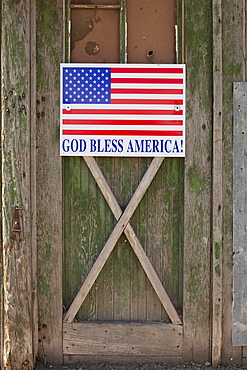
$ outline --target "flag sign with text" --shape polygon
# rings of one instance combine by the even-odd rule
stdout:
[[[154,156],[185,157],[185,65],[127,64],[61,64],[61,134],[60,153],[64,156]]]

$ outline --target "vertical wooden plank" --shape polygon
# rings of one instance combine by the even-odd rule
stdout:
[[[2,108],[2,179],[3,235],[3,277],[4,299],[4,328],[3,358],[2,367],[8,369],[33,368],[35,354],[33,350],[34,346],[33,337],[33,329],[37,322],[37,317],[33,317],[33,306],[35,305],[36,295],[32,279],[36,275],[35,266],[32,257],[32,242],[34,238],[32,234],[31,207],[31,197],[30,190],[36,175],[31,175],[30,151],[31,125],[30,55],[32,48],[30,30],[30,0],[19,2],[1,1],[1,60]],[[20,221],[21,233],[12,233],[12,221],[14,205],[18,205],[22,210],[17,211]]]
[[[222,146],[222,86],[222,17],[221,0],[213,0],[213,81],[213,160],[212,183],[212,246],[213,244],[212,253],[212,366],[217,367],[221,362],[222,340],[222,307],[223,303],[222,290],[222,238],[222,207],[223,203],[222,184]]]
[[[242,349],[242,358],[241,362],[242,366],[246,366],[247,364],[247,347],[242,347],[243,351]]]
[[[233,82],[245,80],[245,67],[244,52],[245,48],[244,23],[245,1],[241,0],[224,0],[222,3],[222,27],[223,31],[222,40],[222,69],[223,75],[222,79],[223,83],[223,114],[222,118],[223,126],[223,223],[223,249],[224,253],[223,264],[223,315],[224,319],[223,323],[222,364],[241,364],[242,351],[241,347],[233,347],[232,344],[232,246],[232,227],[233,223],[232,208],[232,177],[233,173],[232,150],[233,141],[232,140],[233,104]]]
[[[31,224],[31,235],[32,257],[32,285],[33,305],[32,309],[33,321],[33,353],[35,360],[38,354],[38,310],[37,287],[37,218],[36,220],[37,212],[36,201],[37,197],[36,186],[36,172],[37,174],[36,159],[37,142],[36,133],[36,1],[30,1],[30,74],[29,72],[30,80],[30,155],[30,179],[31,183],[30,190],[30,202]]]
[[[163,249],[170,250],[166,243],[165,248],[164,248],[163,233],[165,225],[165,213],[164,208],[166,208],[163,196],[164,196],[162,189],[164,189],[163,177],[164,171],[164,160],[159,171],[156,175],[146,194],[147,198],[147,215],[148,219],[147,224],[147,237],[145,242],[147,250],[147,254],[161,281],[163,280],[163,275],[167,272],[163,270],[164,266],[163,255]],[[150,283],[147,279],[147,321],[155,320],[164,320],[168,318],[163,308],[160,303],[160,301]],[[169,193],[169,187],[167,187],[165,192]],[[162,207],[158,206],[162,203]]]
[[[97,313],[98,311],[97,320],[114,320],[114,298],[115,292],[114,285],[115,287],[114,272],[115,268],[114,261],[115,255],[114,251],[110,256],[97,281]],[[100,190],[98,190],[98,207],[101,209],[98,215],[101,225],[102,232],[105,237],[100,239],[106,241],[112,230],[115,221],[113,215],[108,206]],[[114,179],[118,178],[115,167],[115,158],[107,158],[109,159],[99,157],[97,160],[99,166],[101,166],[104,173],[108,177],[108,182],[114,186]]]
[[[113,253],[114,269],[114,321],[119,320],[119,321],[123,320],[128,321],[131,317],[130,299],[131,299],[130,289],[131,283],[131,256],[133,252],[130,249],[129,243],[125,235],[122,235],[119,239],[117,244]],[[115,164],[115,171],[114,176],[112,176],[110,184],[112,184],[114,188],[114,192],[123,210],[126,208],[133,193],[132,194],[131,163],[129,158],[115,158],[114,162]]]
[[[150,291],[148,280],[145,273],[141,267],[139,262],[135,255],[132,255],[132,259],[131,263],[132,267],[131,296],[131,319],[134,321],[145,321],[147,318],[147,303],[148,299],[147,296]],[[147,198],[145,195],[136,211],[132,217],[131,223],[145,251],[147,247],[147,240],[148,216]],[[131,176],[132,180],[132,192],[135,188],[139,180],[142,176],[142,171],[144,175],[146,169],[147,161],[142,158],[136,158],[131,160],[132,174]]]
[[[36,25],[37,31],[37,156],[37,235],[38,257],[38,292],[39,314],[39,356],[45,361],[61,363],[63,358],[62,349],[62,188],[61,160],[59,152],[59,64],[63,59],[63,1],[51,2],[47,0],[36,0],[37,21]]]
[[[3,323],[4,325],[3,318],[3,277],[3,248],[2,231],[0,234],[0,367],[4,366],[3,365]],[[1,180],[0,186],[1,199],[0,200],[0,215],[2,221],[2,182]],[[0,158],[2,164],[2,162],[2,135],[0,138]],[[0,21],[1,33],[2,31],[2,10],[0,13]],[[0,116],[0,127],[2,133],[2,114]],[[2,83],[0,86],[0,91],[1,97],[3,96],[2,87]],[[0,71],[2,71],[2,66],[1,57],[0,60]],[[2,100],[2,99],[0,99],[0,107],[2,113]],[[0,174],[2,180],[2,165],[1,164]],[[1,55],[2,57],[2,52],[1,48],[2,44],[1,43],[0,50]],[[2,9],[2,4],[0,1],[0,9]],[[1,73],[1,79],[2,77],[2,72]]]
[[[246,273],[246,256],[247,252],[246,243],[246,161],[246,139],[247,127],[246,123],[247,113],[246,109],[247,97],[247,82],[234,83],[234,92],[233,96],[234,108],[234,121],[233,154],[233,301],[232,334],[232,340],[233,346],[247,346],[247,322],[246,318],[247,314],[246,305],[246,292],[247,286],[245,277]]]
[[[185,179],[184,256],[184,359],[204,362],[211,358],[210,349],[210,253],[211,237],[210,233],[211,223],[211,162],[212,154],[211,150],[212,140],[212,37],[211,31],[212,27],[212,4],[209,0],[196,1],[184,2],[185,16],[185,62],[187,66],[187,107],[186,118],[187,133],[186,137],[187,153],[185,164]]]

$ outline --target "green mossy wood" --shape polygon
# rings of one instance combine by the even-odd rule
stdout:
[[[3,290],[1,326],[2,367],[9,369],[32,369],[37,353],[43,361],[63,363],[62,335],[62,308],[67,309],[111,232],[116,222],[83,158],[59,158],[59,63],[68,60],[68,1],[28,0],[17,1],[1,0],[1,50],[2,136],[1,140],[2,182],[2,284]],[[231,342],[232,280],[232,82],[246,80],[246,0],[178,0],[179,62],[185,62],[187,67],[186,159],[165,159],[154,180],[131,219],[132,226],[176,308],[183,311],[183,360],[229,364],[246,364],[247,348],[233,347]],[[117,244],[79,311],[77,319],[81,321],[170,321],[131,247],[123,234]],[[126,207],[148,166],[151,159],[131,158],[95,158],[122,208]],[[19,207],[21,233],[12,233],[12,220],[15,205]],[[121,33],[123,62],[125,32]],[[122,26],[126,17],[123,12]]]
[[[212,148],[212,27],[212,3],[206,0],[199,1],[184,2],[185,12],[185,62],[187,66],[187,102],[188,110],[186,122],[187,131],[186,135],[187,151],[185,169],[185,199],[184,256],[184,348],[185,358],[204,361],[210,359],[210,255],[211,233],[210,229],[211,217],[211,192]]]
[[[59,66],[63,59],[64,42],[63,37],[63,1],[36,0],[36,7],[36,125],[37,147],[36,159],[37,175],[37,244],[38,278],[39,329],[39,357],[44,361],[62,362],[63,357],[62,352],[62,162],[59,153],[59,105],[60,97]]]
[[[6,369],[32,369],[35,358],[35,326],[34,319],[37,323],[37,316],[33,317],[36,305],[36,285],[33,276],[35,267],[31,242],[32,235],[31,206],[31,176],[30,143],[31,136],[30,123],[30,103],[31,99],[30,80],[30,62],[31,32],[30,14],[31,10],[29,0],[18,3],[6,1],[1,1],[1,19],[2,23],[1,42],[1,73],[2,95],[2,172],[3,246],[2,251],[4,300],[3,301],[3,339],[2,346],[3,350],[2,367]],[[19,208],[18,213],[20,221],[21,233],[12,233],[12,224],[15,205]]]

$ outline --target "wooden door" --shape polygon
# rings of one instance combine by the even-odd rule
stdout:
[[[67,361],[79,357],[102,357],[106,356],[128,358],[180,359],[182,355],[182,325],[178,316],[182,317],[183,255],[183,160],[178,158],[169,158],[163,160],[153,180],[131,218],[131,225],[139,241],[146,263],[142,261],[123,232],[78,311],[74,320],[69,319],[68,311],[83,282],[87,277],[116,224],[116,220],[94,176],[86,157],[69,157],[63,159],[63,188],[64,206],[63,300],[65,309],[64,332],[64,356]],[[117,0],[93,1],[72,1],[70,5],[71,33],[71,45],[70,62],[110,63],[115,62],[144,63],[175,63],[175,19],[176,13],[175,0],[132,0],[128,2]],[[95,158],[100,177],[107,181],[115,200],[124,211],[143,177],[152,162],[152,158],[100,158]],[[164,288],[159,287],[169,297],[178,319],[172,318],[159,295],[159,290],[152,279],[155,273]],[[151,273],[147,275],[146,264],[150,263]]]

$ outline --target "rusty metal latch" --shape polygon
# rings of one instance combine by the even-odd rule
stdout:
[[[12,232],[17,233],[21,233],[20,218],[19,214],[19,210],[22,210],[22,208],[20,208],[17,206],[15,206],[13,220]]]

